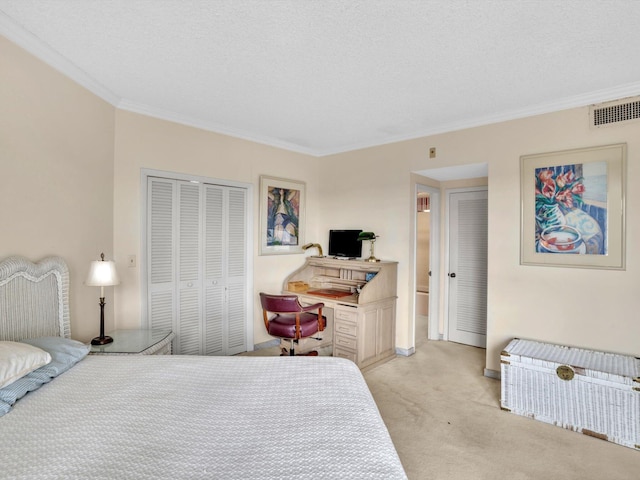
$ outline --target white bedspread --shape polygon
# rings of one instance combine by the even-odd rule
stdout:
[[[372,397],[357,367],[347,360],[327,357],[232,357],[156,356],[89,356],[67,372],[17,402],[12,411],[0,419],[0,479],[196,479],[398,479],[407,478]]]

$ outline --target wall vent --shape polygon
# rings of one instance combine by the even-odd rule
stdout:
[[[610,102],[590,106],[590,126],[597,128],[613,125],[618,125],[640,120],[640,97],[633,97]]]

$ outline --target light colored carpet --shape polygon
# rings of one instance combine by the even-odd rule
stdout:
[[[447,480],[640,480],[640,451],[614,444],[503,411],[499,408],[500,382],[483,376],[485,350],[448,342],[433,342],[425,340],[418,343],[415,354],[409,357],[399,357],[365,372],[364,376],[374,397],[410,480],[434,479]],[[278,355],[278,347],[252,352],[253,355]]]
[[[425,340],[417,345],[416,354],[409,357],[398,357],[363,374],[384,418],[409,479],[468,480],[589,480],[593,479],[622,480],[640,479],[640,451],[618,445],[503,411],[500,407],[500,382],[483,376],[485,350],[448,342],[433,342]]]

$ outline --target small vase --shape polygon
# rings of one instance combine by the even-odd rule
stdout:
[[[538,229],[538,234],[549,227],[561,226],[566,224],[566,219],[558,204],[552,204],[550,205],[542,205],[536,213],[536,222]]]

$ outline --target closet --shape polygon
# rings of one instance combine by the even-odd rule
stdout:
[[[149,328],[171,329],[176,335],[173,346],[175,354],[213,355],[231,355],[247,350],[247,309],[246,305],[247,275],[246,245],[247,239],[247,189],[199,182],[148,176],[147,181],[146,241],[147,245],[147,312]]]

